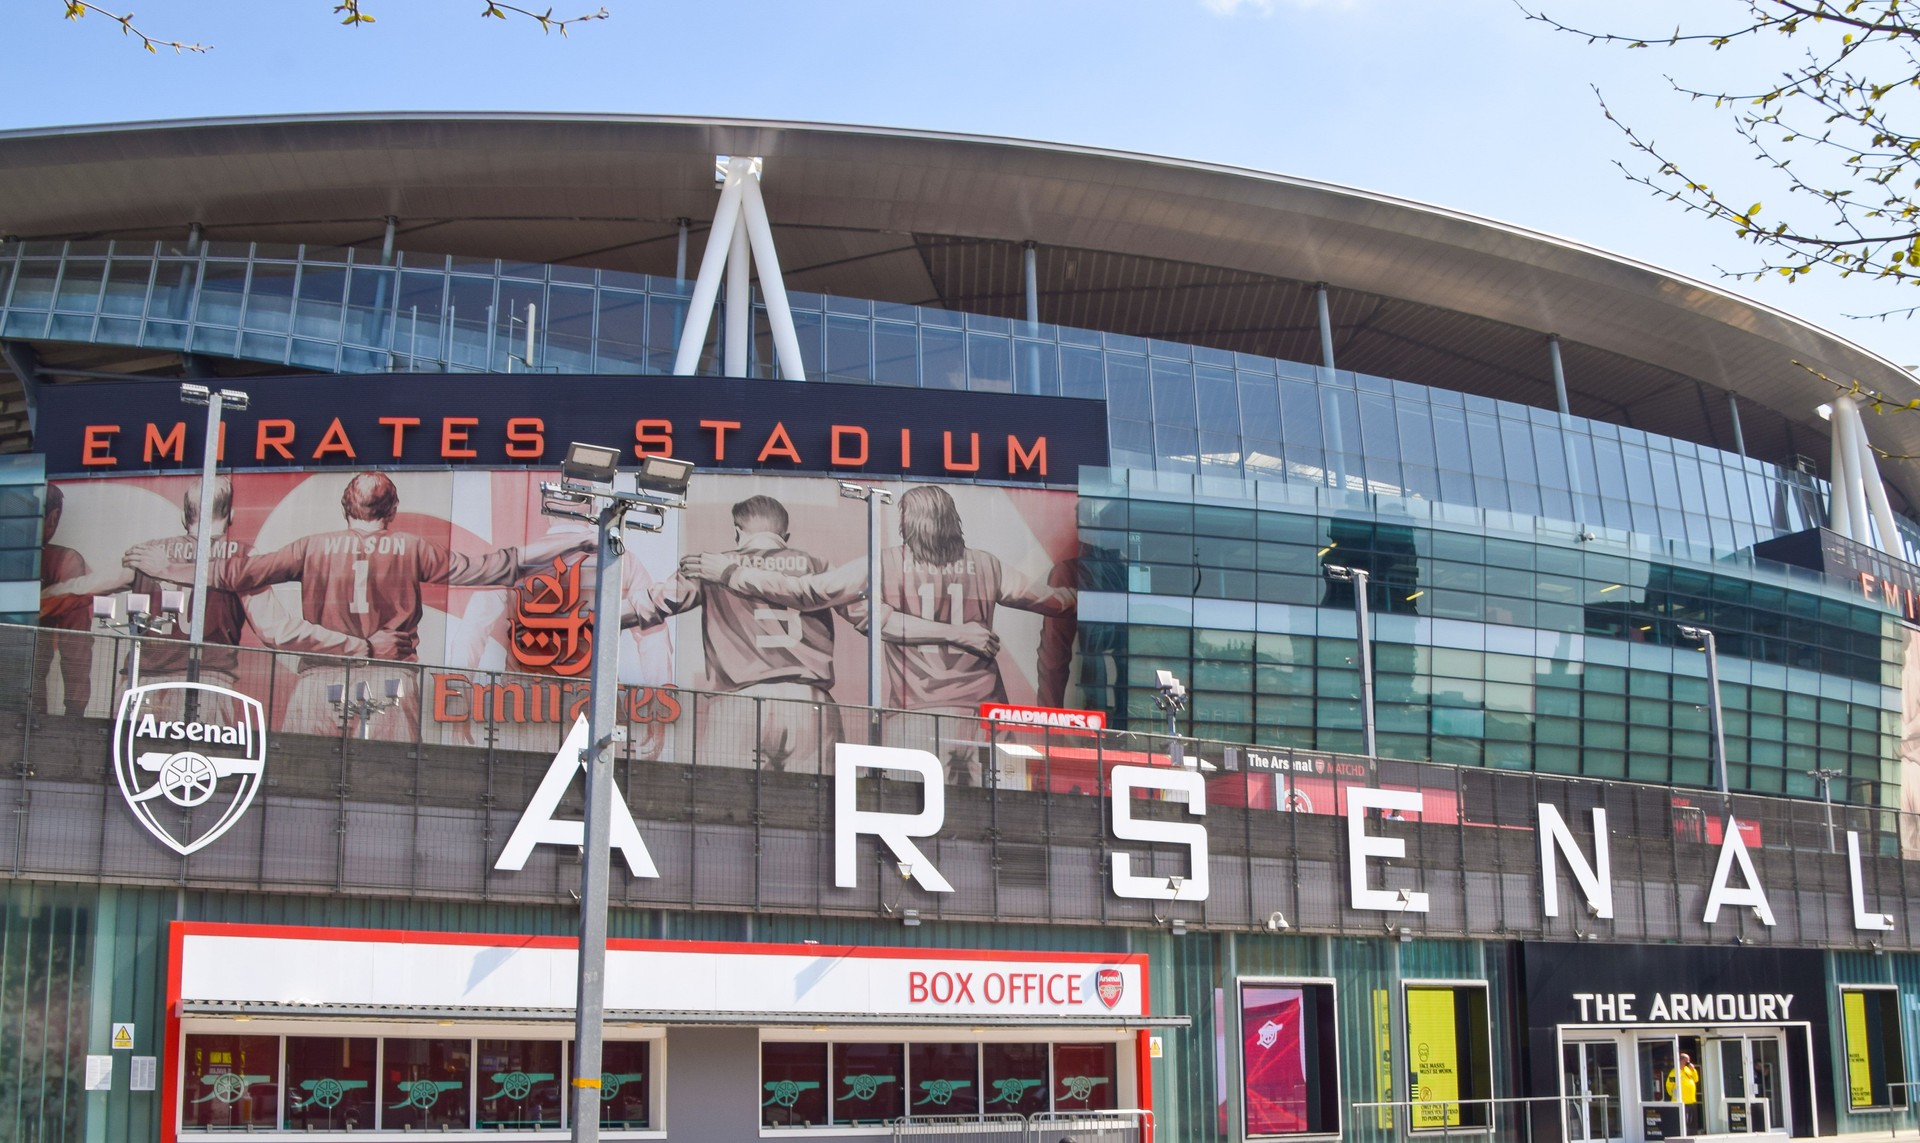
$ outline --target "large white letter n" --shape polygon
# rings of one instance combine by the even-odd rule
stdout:
[[[841,743],[835,747],[834,780],[835,884],[843,889],[858,887],[857,838],[863,834],[873,835],[888,847],[898,861],[910,867],[912,878],[930,892],[953,892],[952,887],[910,839],[936,835],[944,823],[944,770],[937,756],[925,750]],[[922,809],[916,814],[902,814],[857,809],[857,780],[862,769],[907,771],[918,774],[922,791]]]

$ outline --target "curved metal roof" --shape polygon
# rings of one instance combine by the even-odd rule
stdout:
[[[1920,396],[1920,383],[1892,362],[1800,319],[1709,285],[1574,242],[1391,196],[1221,165],[1027,141],[906,130],[718,119],[527,114],[423,113],[333,115],[111,125],[0,133],[0,232],[26,238],[178,238],[197,220],[212,239],[365,245],[380,240],[385,215],[397,216],[403,249],[672,273],[677,219],[692,219],[697,239],[716,199],[711,155],[749,153],[766,157],[765,192],[791,288],[1011,315],[1021,311],[1020,244],[1039,244],[1043,320],[1313,361],[1319,357],[1310,284],[1331,287],[1340,367],[1551,407],[1545,333],[1561,336],[1574,413],[1731,448],[1724,391],[1737,392],[1750,454],[1786,464],[1795,453],[1825,459],[1826,428],[1813,411],[1832,391],[1798,363],[1905,400]],[[1874,421],[1875,442],[1892,454],[1920,454],[1920,416]],[[1919,461],[1887,462],[1894,481],[1920,491]]]

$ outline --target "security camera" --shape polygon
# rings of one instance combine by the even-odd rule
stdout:
[[[1274,911],[1266,918],[1265,927],[1272,932],[1283,932],[1288,930],[1292,927],[1281,911]]]

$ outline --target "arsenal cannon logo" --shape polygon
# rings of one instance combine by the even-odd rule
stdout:
[[[123,696],[115,726],[113,763],[120,789],[135,818],[156,839],[184,857],[210,845],[230,829],[249,808],[261,784],[265,758],[265,719],[261,702],[237,692],[207,684],[173,681],[132,687]]]

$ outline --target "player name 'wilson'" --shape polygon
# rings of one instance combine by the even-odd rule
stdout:
[[[213,723],[157,720],[153,714],[145,714],[134,730],[135,737],[178,740],[237,746],[248,750],[251,746],[249,727],[244,723],[228,726]]]

